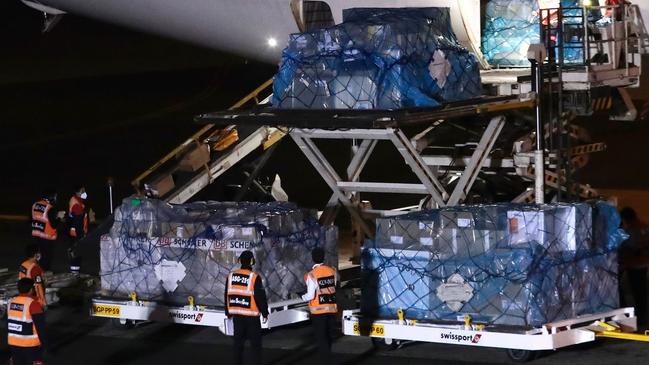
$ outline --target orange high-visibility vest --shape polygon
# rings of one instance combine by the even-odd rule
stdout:
[[[41,345],[41,343],[29,309],[34,299],[28,296],[18,296],[11,299],[7,304],[8,316],[7,322],[8,330],[8,343],[10,346],[25,347],[37,347]]]
[[[305,275],[305,282],[310,278],[317,283],[316,295],[314,297],[309,303],[310,314],[316,314],[337,313],[336,296],[336,271],[334,268],[324,265],[319,265],[310,272]]]
[[[72,217],[72,209],[74,205],[80,205],[84,211],[83,215],[83,223],[84,237],[88,233],[89,219],[87,212],[85,210],[85,204],[82,199],[73,194],[69,201],[69,206],[68,213],[69,217]],[[76,227],[72,225],[69,231],[69,235],[72,237],[77,237]]]
[[[248,316],[259,316],[260,313],[254,298],[254,286],[258,275],[250,270],[240,269],[233,272],[228,275],[227,290],[227,309],[230,314]]]
[[[36,293],[37,298],[40,304],[44,307],[46,306],[45,288],[45,284],[43,281],[44,278],[33,274],[34,268],[39,266],[37,262],[33,259],[26,259],[21,265],[19,269],[18,278],[19,280],[23,278],[28,278],[34,281],[34,286]],[[40,271],[43,272],[42,268]]]
[[[50,240],[57,240],[57,230],[54,228],[49,220],[48,214],[51,209],[53,209],[53,205],[46,200],[43,199],[33,204],[32,209],[32,220],[31,224],[32,228],[32,236]]]

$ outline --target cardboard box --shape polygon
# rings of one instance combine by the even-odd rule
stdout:
[[[203,167],[210,162],[210,155],[209,148],[207,145],[193,146],[188,152],[183,155],[181,161],[179,162],[178,169],[184,171],[193,172]]]
[[[173,189],[175,185],[173,178],[171,174],[167,175],[160,176],[150,184],[153,190],[157,191],[157,196],[162,197]]]

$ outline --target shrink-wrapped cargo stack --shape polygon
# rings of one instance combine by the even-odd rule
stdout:
[[[612,309],[618,306],[616,249],[624,238],[624,233],[619,230],[619,218],[614,208],[600,202],[593,207],[587,204],[556,204],[539,206],[510,204],[458,207],[424,211],[397,217],[378,220],[376,240],[367,243],[363,253],[363,311],[368,315],[386,318],[396,318],[398,309],[405,309],[406,317],[421,320],[461,321],[465,314],[470,314],[475,321],[491,324],[530,327],[553,321]]]
[[[472,53],[460,46],[451,28],[449,8],[356,8],[343,10],[343,23],[328,28],[291,35],[286,49],[284,49],[279,71],[273,80],[273,107],[292,109],[395,109],[411,107],[434,107],[443,103],[474,98],[482,95],[478,62]]]
[[[552,40],[553,54],[548,55],[558,62],[562,59],[566,65],[584,64],[583,27],[584,19],[595,24],[591,16],[583,11],[579,0],[542,1],[536,0],[489,0],[487,4],[484,19],[485,26],[482,33],[482,52],[489,64],[498,67],[530,67],[527,52],[530,44],[539,43],[545,44],[541,33],[541,16],[553,29],[549,35]],[[559,37],[557,31],[560,11],[562,15],[563,37]],[[563,47],[563,53],[561,57],[558,47]],[[557,10],[560,3],[562,10]]]
[[[112,297],[126,297],[133,291],[142,299],[161,301],[174,304],[185,304],[191,294],[200,305],[222,306],[226,277],[229,272],[238,266],[237,258],[244,249],[252,250],[256,258],[255,269],[263,278],[269,301],[284,300],[305,289],[303,276],[312,266],[310,251],[315,247],[325,248],[327,264],[337,266],[336,242],[338,233],[335,227],[323,227],[317,223],[314,212],[297,208],[294,204],[281,202],[263,203],[200,202],[181,205],[171,205],[155,199],[137,199],[127,198],[115,213],[115,222],[108,235],[103,236],[101,242],[101,281],[103,294]]]

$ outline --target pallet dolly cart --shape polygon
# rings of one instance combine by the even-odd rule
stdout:
[[[606,312],[583,316],[549,323],[530,329],[513,330],[473,323],[470,316],[465,316],[464,323],[444,322],[427,323],[405,319],[402,311],[399,311],[398,320],[382,320],[363,317],[359,310],[347,310],[343,312],[343,334],[351,336],[369,336],[377,347],[395,348],[404,343],[411,341],[497,348],[505,349],[511,360],[518,362],[524,362],[534,359],[539,351],[554,350],[573,345],[594,341],[600,337],[605,337],[637,341],[649,342],[649,334],[636,334],[637,322],[633,308],[623,308]]]
[[[132,293],[129,300],[112,299],[99,297],[93,299],[90,311],[92,316],[114,319],[115,323],[128,328],[134,327],[137,323],[148,322],[161,322],[213,327],[217,327],[223,334],[232,335],[233,329],[222,308],[197,305],[192,296],[188,297],[188,303],[184,306],[178,306],[168,305],[152,301],[139,300],[136,293]],[[261,325],[266,329],[288,325],[305,321],[309,319],[309,312],[307,304],[300,299],[296,299],[273,303],[269,303],[269,314],[267,323]]]

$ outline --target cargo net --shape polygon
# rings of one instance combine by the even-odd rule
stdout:
[[[394,218],[378,219],[376,239],[366,243],[363,251],[362,266],[363,279],[362,310],[367,315],[380,318],[397,318],[397,311],[404,310],[406,318],[433,321],[462,321],[465,314],[470,314],[474,321],[491,325],[534,327],[553,321],[609,310],[618,307],[617,265],[617,249],[626,234],[618,228],[620,220],[614,208],[603,202],[593,206],[586,204],[558,204],[539,206],[509,204],[450,208],[418,212]]]
[[[537,0],[490,0],[487,5],[485,15],[485,26],[482,39],[482,51],[488,63],[494,66],[520,66],[529,67],[530,63],[527,57],[528,45],[535,43],[540,43],[540,30],[538,12],[539,6]]]
[[[279,70],[274,78],[272,103],[274,107],[290,109],[395,109],[411,107],[435,107],[443,103],[474,98],[481,95],[481,85],[478,62],[472,54],[460,46],[451,28],[448,8],[423,8],[391,9],[357,8],[343,11],[343,24],[311,32],[290,35],[288,47],[284,49]]]
[[[327,264],[336,267],[338,262],[336,250],[337,232],[336,227],[323,227],[318,224],[314,212],[297,208],[294,204],[281,202],[265,203],[240,203],[202,202],[180,205],[170,205],[158,200],[126,198],[115,213],[115,222],[108,235],[103,236],[101,242],[101,282],[102,294],[109,297],[127,297],[134,291],[139,298],[173,304],[185,304],[191,294],[199,305],[222,306],[227,274],[238,267],[238,256],[244,249],[252,250],[257,261],[253,269],[261,275],[269,302],[289,299],[296,293],[306,290],[303,275],[312,268],[311,249],[321,246],[325,251]]]
[[[541,43],[540,34],[539,0],[490,0],[486,7],[482,40],[482,52],[489,64],[493,66],[514,67],[529,67],[530,63],[527,56],[527,52],[530,44]],[[583,12],[580,7],[579,0],[561,0],[564,28],[563,61],[567,64],[580,64],[584,63],[583,41],[580,26],[583,22]],[[546,1],[542,2],[542,8],[557,8],[560,1]],[[556,27],[557,17],[555,12],[551,12],[550,21],[553,27]],[[554,59],[559,61],[560,57],[558,47],[554,53]],[[558,37],[554,37],[555,43],[562,40]],[[561,46],[558,42],[553,46]]]

